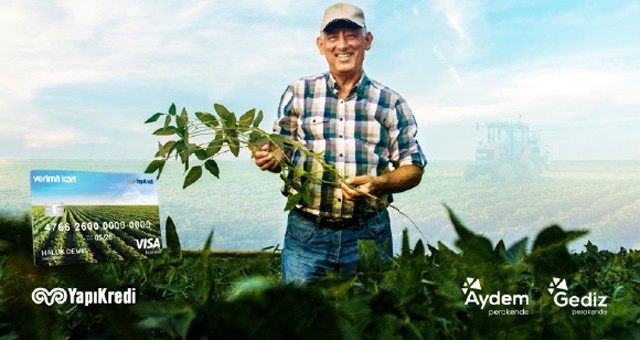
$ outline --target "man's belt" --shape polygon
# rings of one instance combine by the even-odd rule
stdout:
[[[357,225],[371,217],[375,215],[375,213],[370,213],[362,216],[349,218],[337,218],[339,219],[318,216],[298,208],[294,208],[296,212],[303,217],[315,223],[319,226],[331,229],[340,230],[348,228]]]

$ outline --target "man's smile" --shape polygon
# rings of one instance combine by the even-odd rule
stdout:
[[[339,53],[334,55],[340,60],[346,60],[350,58],[354,54],[350,53]]]

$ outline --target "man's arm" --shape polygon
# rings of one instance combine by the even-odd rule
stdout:
[[[296,139],[295,132],[298,126],[298,113],[293,107],[293,101],[295,97],[295,84],[292,84],[286,89],[281,98],[278,109],[278,119],[274,124],[274,132],[284,137],[289,138]],[[285,159],[285,156],[292,157],[289,151],[286,156],[282,149],[272,144],[265,144],[260,149],[256,149],[254,153],[255,163],[262,171],[266,170],[277,174],[281,171],[280,160]]]
[[[381,195],[400,192],[408,190],[416,186],[420,183],[423,173],[423,169],[413,165],[403,165],[387,173],[377,176],[359,176],[348,179],[341,186],[343,197],[348,200],[354,200],[366,197],[366,193],[379,197]],[[359,190],[350,189],[348,184]]]

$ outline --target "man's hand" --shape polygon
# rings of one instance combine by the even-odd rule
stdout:
[[[254,154],[255,158],[255,164],[263,171],[267,170],[271,172],[277,173],[281,171],[280,160],[284,159],[284,153],[278,148],[271,144],[265,144],[260,148],[256,150]],[[275,151],[275,158],[272,153]]]
[[[359,176],[348,179],[343,183],[341,183],[341,189],[344,199],[349,200],[355,200],[367,197],[368,195],[379,196],[384,194],[401,192],[412,188],[416,186],[420,183],[423,173],[421,168],[411,165],[405,165],[397,168],[392,171],[383,174],[379,176]],[[354,186],[357,190],[351,189],[349,185]]]
[[[379,177],[370,176],[364,175],[366,176],[359,176],[347,179],[345,182],[341,183],[341,187],[343,198],[346,200],[356,200],[361,199],[367,197],[367,194],[375,195],[375,192],[377,192],[376,187],[380,185]],[[356,188],[357,190],[352,189],[349,185]]]

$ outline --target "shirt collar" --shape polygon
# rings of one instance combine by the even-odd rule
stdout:
[[[365,88],[369,81],[368,77],[366,75],[363,71],[360,79],[356,85],[347,96],[347,98],[353,96],[357,90],[358,95],[362,95]],[[326,72],[325,77],[327,84],[328,90],[335,95],[337,95],[339,90],[339,85],[330,72]]]

